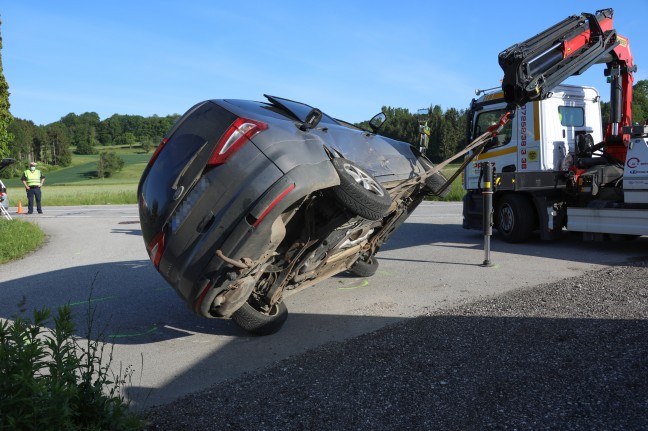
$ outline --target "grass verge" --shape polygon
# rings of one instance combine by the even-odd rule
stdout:
[[[19,259],[40,247],[45,239],[45,233],[35,224],[30,222],[19,220],[12,220],[0,219],[0,264]]]
[[[94,205],[127,204],[133,204],[137,203],[137,184],[114,184],[110,185],[105,185],[53,186],[49,187],[45,186],[42,191],[43,195],[42,200],[44,206]],[[15,197],[12,197],[12,202],[16,201]]]

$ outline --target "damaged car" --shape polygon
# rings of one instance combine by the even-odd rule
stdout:
[[[234,100],[209,100],[198,103],[181,116],[159,145],[144,171],[138,186],[139,216],[146,248],[154,267],[194,312],[206,318],[231,318],[244,329],[257,335],[268,335],[280,329],[289,315],[284,300],[288,295],[347,270],[358,276],[369,277],[378,269],[376,254],[382,245],[428,194],[445,194],[446,179],[438,172],[418,182],[410,180],[433,168],[433,164],[409,143],[394,140],[377,134],[386,117],[382,112],[369,121],[369,131],[336,119],[311,106],[283,98],[265,95],[266,101]]]

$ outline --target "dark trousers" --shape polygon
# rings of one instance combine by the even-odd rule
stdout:
[[[35,197],[37,207],[37,211],[40,213],[42,212],[41,201],[41,191],[40,187],[35,186],[31,187],[27,190],[28,213],[33,213],[33,202]]]

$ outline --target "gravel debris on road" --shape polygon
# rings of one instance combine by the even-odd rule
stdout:
[[[148,410],[149,430],[482,430],[648,430],[648,261],[641,261],[589,272],[581,276],[469,302],[385,327],[377,331],[341,342],[333,342],[281,361],[266,369],[218,384],[209,389]]]

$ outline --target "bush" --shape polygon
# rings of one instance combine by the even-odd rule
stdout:
[[[133,373],[127,369],[116,374],[110,370],[111,354],[104,358],[105,344],[90,340],[91,322],[87,339],[81,343],[74,337],[75,329],[70,306],[59,307],[54,320],[54,328],[50,330],[46,326],[50,318],[50,309],[34,310],[32,319],[17,317],[13,323],[5,320],[0,322],[0,400],[0,430],[39,430],[43,429],[70,430],[134,430],[143,428],[142,420],[128,411],[128,406],[120,395],[121,389]]]
[[[104,178],[112,176],[115,173],[121,171],[124,165],[125,161],[114,152],[110,151],[100,153],[99,160],[97,164],[97,174],[99,178]]]

